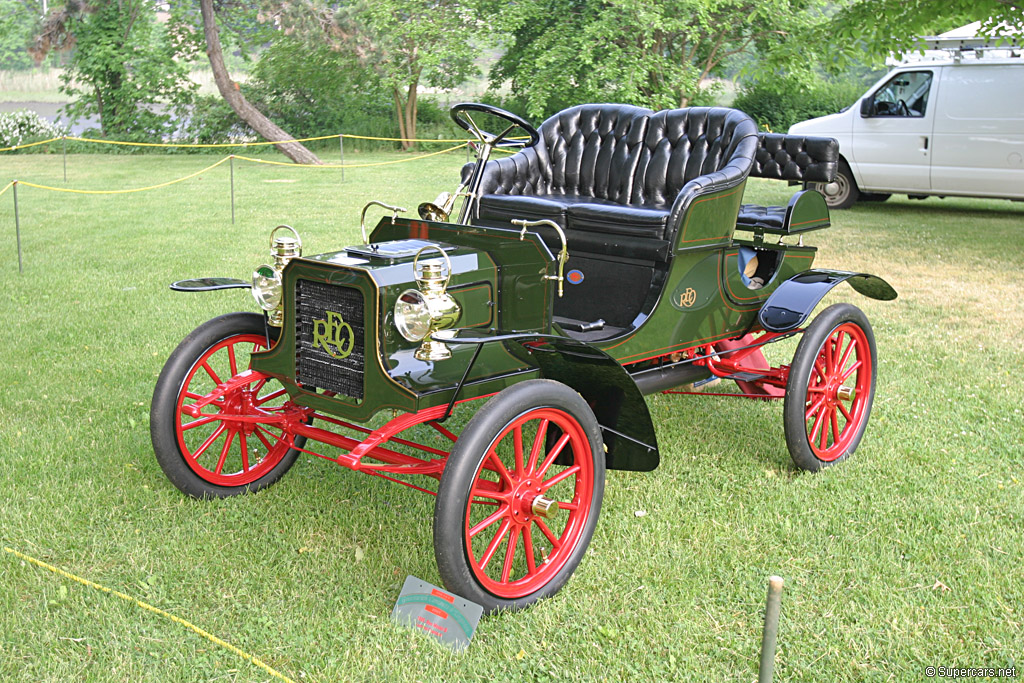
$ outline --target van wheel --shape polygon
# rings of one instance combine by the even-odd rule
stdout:
[[[840,158],[834,184],[838,190],[831,195],[826,192],[826,183],[808,183],[810,187],[817,190],[822,194],[829,209],[848,209],[856,202],[861,195],[851,170],[846,162]]]

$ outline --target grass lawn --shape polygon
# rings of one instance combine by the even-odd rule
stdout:
[[[217,314],[255,308],[247,291],[175,294],[166,285],[185,276],[245,276],[267,259],[270,228],[284,222],[299,229],[309,254],[359,242],[359,209],[372,198],[413,207],[455,186],[464,152],[401,164],[340,171],[235,164],[237,223],[230,222],[228,165],[161,190],[111,197],[19,189],[24,274],[18,275],[11,191],[0,197],[0,387],[0,544],[143,600],[199,625],[297,680],[755,680],[767,576],[786,577],[776,681],[919,681],[927,666],[1024,667],[1024,419],[1019,389],[1024,361],[1019,332],[1024,328],[1024,206],[1005,201],[895,199],[833,214],[834,228],[806,236],[820,251],[817,265],[872,272],[887,278],[901,294],[896,302],[872,302],[842,285],[827,298],[861,305],[874,324],[880,364],[876,399],[866,439],[850,461],[813,476],[794,470],[785,447],[780,403],[660,395],[649,399],[662,450],[662,466],[653,473],[609,473],[600,523],[586,559],[561,594],[524,612],[485,618],[469,650],[458,656],[387,619],[407,574],[439,583],[431,541],[432,497],[313,458],[301,459],[279,484],[258,495],[208,502],[189,500],[166,480],[152,454],[147,417],[154,382],[168,354],[193,327]],[[0,553],[0,680],[152,681],[269,680],[269,674],[173,622]],[[187,175],[215,161],[215,156],[69,156],[67,187],[98,190],[140,187]],[[0,187],[13,178],[63,187],[61,156],[0,156]],[[747,201],[783,203],[790,191],[783,183],[751,181]],[[406,158],[396,154],[346,154],[349,164]],[[774,350],[783,359],[795,345]]]

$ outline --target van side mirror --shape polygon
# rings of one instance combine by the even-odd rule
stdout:
[[[874,101],[872,97],[866,96],[860,101],[860,113],[861,117],[870,117],[874,115]]]

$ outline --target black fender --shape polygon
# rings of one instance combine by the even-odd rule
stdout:
[[[579,393],[591,407],[602,429],[606,450],[606,468],[636,471],[650,471],[656,469],[660,461],[655,430],[646,401],[631,376],[619,363],[606,353],[585,343],[569,338],[546,335],[524,335],[502,341],[512,355],[537,369],[543,378],[561,382]]]
[[[805,322],[813,310],[829,291],[842,282],[848,282],[855,291],[869,298],[885,301],[894,300],[898,295],[891,285],[881,278],[871,274],[825,269],[812,269],[800,273],[781,283],[763,304],[758,314],[759,323],[767,331],[779,333],[795,329]]]
[[[251,288],[251,282],[247,282],[236,278],[218,277],[208,277],[206,278],[200,278],[176,281],[170,285],[171,289],[177,291],[195,292],[196,291],[209,291],[234,288]]]

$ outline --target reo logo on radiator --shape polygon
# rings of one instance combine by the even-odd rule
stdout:
[[[326,319],[313,319],[313,348],[321,348],[329,355],[337,359],[344,359],[350,355],[354,347],[355,337],[351,326],[344,321],[341,314],[331,311],[326,311]]]

